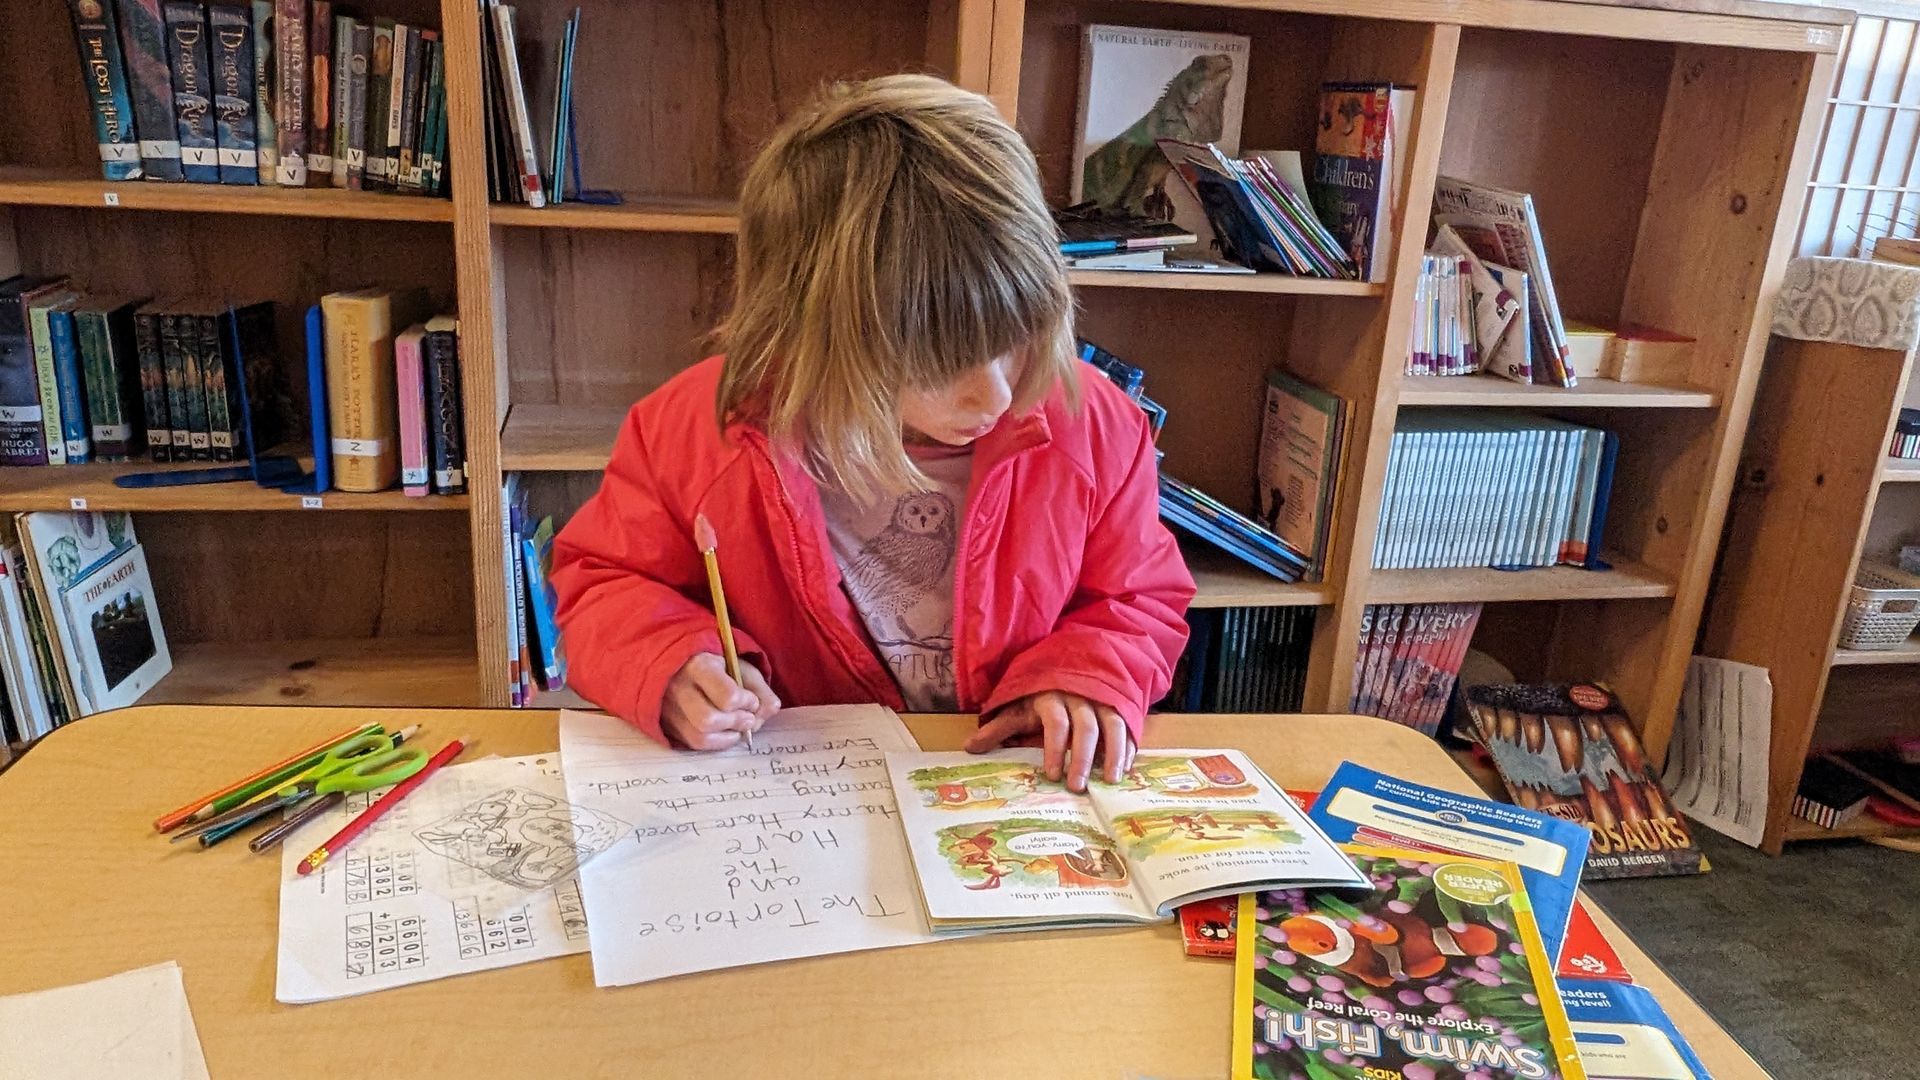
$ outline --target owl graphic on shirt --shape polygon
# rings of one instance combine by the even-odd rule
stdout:
[[[913,492],[898,497],[887,526],[863,544],[858,554],[846,568],[846,580],[859,608],[875,617],[892,619],[900,629],[902,642],[915,642],[916,635],[903,617],[933,591],[950,587],[950,576],[956,541],[956,512],[952,501],[941,492]]]

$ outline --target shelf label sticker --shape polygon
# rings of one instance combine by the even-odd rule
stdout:
[[[88,500],[83,497],[71,497],[69,501],[71,510],[76,511],[86,511],[88,508]]]
[[[323,509],[323,500],[322,496],[316,495],[306,495],[301,497],[301,507],[304,509]]]
[[[119,192],[109,191],[103,193],[103,197],[104,205],[108,207],[117,207],[121,205]]]

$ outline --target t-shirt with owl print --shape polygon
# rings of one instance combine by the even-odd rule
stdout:
[[[873,504],[859,505],[843,493],[821,490],[831,547],[850,597],[912,712],[951,712],[956,706],[952,635],[955,555],[973,459],[971,448],[914,448],[908,452],[934,485],[933,490],[883,497]]]

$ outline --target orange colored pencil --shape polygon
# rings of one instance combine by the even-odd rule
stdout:
[[[704,514],[697,514],[695,525],[696,546],[701,550],[709,582],[711,598],[729,676],[735,684],[744,687],[737,648],[733,633],[717,556],[717,533]],[[745,742],[749,751],[754,749],[752,731],[745,732]]]
[[[369,721],[332,736],[262,769],[242,779],[199,798],[155,820],[154,827],[158,832],[167,832],[184,823],[201,809],[219,799],[242,789],[292,765],[304,758],[327,750],[333,746],[379,725]]]
[[[372,805],[302,860],[297,867],[298,875],[305,876],[322,866],[336,852],[342,849],[408,794],[423,783],[440,768],[456,757],[465,749],[468,738],[462,737],[451,742],[431,757],[419,772],[396,785]]]

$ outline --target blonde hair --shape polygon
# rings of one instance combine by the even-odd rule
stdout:
[[[1014,410],[1035,408],[1062,380],[1077,404],[1069,285],[1032,153],[987,99],[929,76],[898,75],[832,86],[785,121],[748,171],[742,186],[734,306],[718,337],[727,355],[716,402],[722,425],[741,419],[760,423],[774,441],[799,447],[814,478],[859,498],[929,486],[904,450],[898,404],[902,388],[935,389],[1010,351],[1021,351],[1026,364],[1014,392]]]

